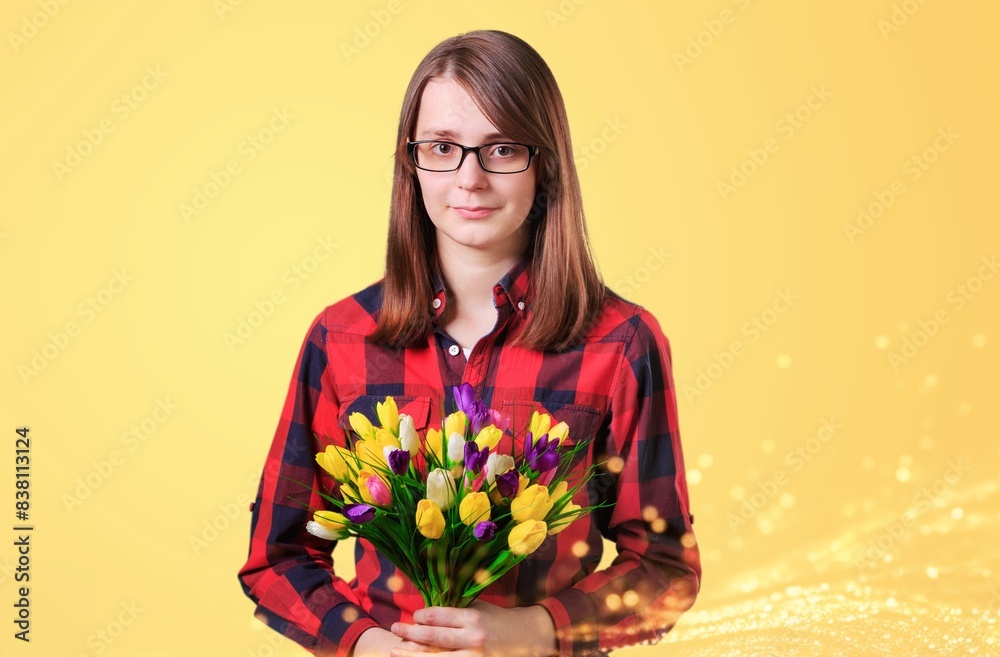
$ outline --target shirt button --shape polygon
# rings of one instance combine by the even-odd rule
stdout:
[[[525,309],[525,305],[523,301],[517,304],[518,309],[523,311]]]
[[[432,306],[435,310],[436,309],[440,308],[442,302],[439,298],[435,298],[432,302]]]
[[[450,355],[454,356],[458,355],[460,351],[460,347],[457,345],[451,345],[448,350]]]

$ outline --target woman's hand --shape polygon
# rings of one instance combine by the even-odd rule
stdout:
[[[372,628],[362,633],[354,647],[352,657],[383,657],[396,649],[407,651],[402,654],[418,654],[435,653],[440,651],[433,647],[405,640],[381,628]]]
[[[554,626],[548,612],[540,606],[507,609],[478,601],[466,608],[434,607],[417,610],[414,614],[414,624],[396,623],[392,626],[392,633],[401,639],[418,644],[417,650],[403,646],[392,649],[391,657],[411,657],[427,647],[437,648],[441,654],[451,657],[493,656],[514,657],[548,657],[557,653]]]

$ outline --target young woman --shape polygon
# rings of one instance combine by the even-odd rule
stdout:
[[[379,282],[324,309],[312,322],[302,346],[253,509],[249,557],[239,574],[245,593],[257,603],[257,618],[319,655],[596,655],[617,647],[659,640],[694,602],[702,573],[689,508],[668,342],[654,316],[605,287],[592,260],[565,109],[556,81],[539,54],[521,39],[500,31],[475,31],[444,40],[421,61],[407,88],[399,123],[385,273]],[[453,410],[452,388],[467,381],[485,403],[512,421],[500,450],[521,442],[533,410],[569,424],[571,441],[590,441],[578,468],[605,463],[576,501],[582,505],[611,504],[571,524],[489,588],[469,608],[423,608],[421,596],[367,541],[357,541],[356,578],[348,583],[332,568],[332,543],[306,533],[306,523],[324,501],[295,482],[311,483],[314,489],[331,483],[313,458],[331,441],[346,446],[344,427],[353,411],[374,417],[375,402],[390,394],[419,430],[440,425],[442,408]],[[606,538],[614,543],[618,554],[608,569],[597,570]]]

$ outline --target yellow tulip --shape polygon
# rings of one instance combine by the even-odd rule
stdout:
[[[473,525],[479,522],[489,520],[491,508],[488,496],[483,492],[473,492],[466,495],[461,502],[459,509],[459,515],[462,522],[469,526]]]
[[[331,531],[338,532],[347,528],[351,523],[347,518],[338,512],[323,510],[319,510],[314,513],[314,521]]]
[[[560,481],[550,493],[550,498],[554,501],[558,500],[565,495],[568,491],[568,483],[564,480]]]
[[[426,437],[426,443],[430,454],[433,454],[437,461],[443,463],[444,459],[445,448],[443,438],[442,430],[432,428],[427,430]]]
[[[349,417],[349,422],[353,430],[363,439],[368,440],[374,438],[374,427],[368,418],[360,412],[354,412]]]
[[[398,434],[399,420],[397,405],[392,397],[386,397],[385,403],[377,403],[376,408],[378,418],[383,428],[387,429],[394,434]]]
[[[415,517],[415,520],[418,531],[427,538],[434,539],[439,539],[443,535],[445,526],[445,520],[442,512],[439,506],[433,501],[426,499],[422,499],[418,501]]]
[[[379,446],[375,440],[364,440],[356,443],[355,448],[356,455],[362,466],[370,469],[374,467],[388,469],[388,463],[384,454],[383,448]]]
[[[477,447],[481,450],[485,447],[491,450],[497,446],[503,434],[495,425],[490,425],[481,429],[475,440]]]
[[[390,431],[383,427],[375,429],[375,434],[374,441],[379,447],[383,449],[388,446],[398,450],[400,447],[400,443],[397,437]]]
[[[358,492],[362,500],[366,503],[372,505],[376,505],[368,485],[368,478],[379,476],[371,469],[366,467],[359,471],[356,484]]]
[[[511,514],[515,522],[523,523],[529,520],[544,520],[551,509],[553,504],[546,487],[536,484],[519,492],[510,503]]]
[[[355,463],[354,458],[350,451],[334,445],[328,445],[324,452],[316,454],[316,461],[322,468],[334,477],[337,481],[342,483],[351,480],[351,470],[348,464],[347,458],[351,459],[350,463]]]
[[[569,428],[565,422],[560,422],[548,430],[548,434],[550,441],[556,439],[563,441],[568,436]]]
[[[580,506],[572,502],[568,502],[563,508],[559,515],[570,514],[553,521],[549,523],[548,535],[554,535],[560,532],[567,527],[579,517]]]
[[[444,432],[446,436],[450,436],[454,433],[457,433],[464,437],[465,435],[467,421],[467,417],[465,413],[461,411],[456,411],[448,416],[445,420]]]
[[[530,429],[533,438],[533,442],[536,442],[541,436],[549,431],[551,423],[551,417],[547,414],[540,414],[536,411],[533,411],[530,423]]]
[[[508,536],[508,543],[513,553],[519,555],[525,555],[530,554],[536,550],[546,538],[547,531],[547,527],[545,522],[538,520],[528,520],[517,525],[511,530]]]

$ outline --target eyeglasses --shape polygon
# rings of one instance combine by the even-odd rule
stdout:
[[[538,154],[538,147],[515,143],[489,143],[474,147],[465,146],[453,142],[436,140],[407,141],[412,161],[420,169],[436,172],[446,172],[459,170],[468,152],[475,152],[481,168],[486,172],[504,174],[518,173],[527,170],[533,157]]]

